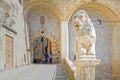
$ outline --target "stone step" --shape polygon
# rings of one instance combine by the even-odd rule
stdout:
[[[66,71],[63,65],[62,64],[58,64],[56,70],[56,76],[55,80],[69,80],[67,75],[66,72]]]

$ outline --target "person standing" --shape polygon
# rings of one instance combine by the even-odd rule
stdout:
[[[43,63],[47,64],[48,62],[48,56],[47,51],[45,51],[44,58],[45,58],[45,62]]]
[[[49,56],[50,60],[50,64],[52,64],[52,55],[51,51]]]

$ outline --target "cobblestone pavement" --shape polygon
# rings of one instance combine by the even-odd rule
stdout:
[[[56,65],[46,65],[42,64],[44,65],[36,64],[32,64],[32,65],[20,67],[21,68],[12,69],[4,71],[1,71],[0,74],[0,80],[52,80],[54,73],[56,70]]]

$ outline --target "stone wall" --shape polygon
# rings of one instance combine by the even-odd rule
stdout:
[[[28,20],[29,25],[30,23],[31,31],[35,31],[34,32],[38,30],[42,27],[40,24],[40,17],[43,16],[45,17],[45,23],[44,28],[45,26],[46,30],[54,34],[55,34],[56,39],[59,41],[60,39],[60,30],[58,21],[57,17],[53,14],[51,12],[39,9],[35,9],[37,10],[33,10],[30,14]]]
[[[102,20],[103,21],[108,21],[107,18],[103,17],[105,16],[99,13],[95,12],[94,12],[90,10],[87,10],[87,11],[89,15],[89,16],[93,22],[96,32],[96,55],[97,59],[101,59],[101,64],[99,64],[96,68],[96,80],[112,80],[112,62],[111,64],[112,56],[111,58],[112,52],[112,28],[109,23],[110,22],[101,22],[101,25],[98,25],[97,22],[94,22],[98,19]],[[69,42],[70,46],[69,44],[69,51],[70,55],[69,53],[70,56],[69,56],[71,60],[73,60],[75,52],[75,41],[76,37],[75,36],[75,32],[72,25],[72,21],[70,19],[69,24],[69,40],[70,38]]]
[[[25,28],[24,23],[23,10],[23,6],[18,3],[20,2],[16,0],[12,1],[14,0],[5,1],[5,0],[1,2],[2,6],[0,6],[0,8],[4,10],[5,12],[3,13],[2,18],[2,24],[4,24],[11,29],[16,32],[16,35],[12,35],[15,39],[14,40],[14,51],[13,56],[14,58],[13,57],[14,66],[12,67],[19,67],[19,66],[27,64],[27,50],[26,43]],[[10,32],[9,30],[4,28],[3,26],[0,31],[1,35],[0,39],[1,38],[2,38],[1,41],[2,39],[2,44],[0,44],[3,48],[2,50],[4,51],[0,52],[0,55],[2,55],[0,61],[1,65],[0,63],[0,69],[6,69],[5,64],[6,66],[6,56],[5,58],[6,50],[5,52],[6,47],[4,46],[5,42],[4,38],[5,39],[6,30],[8,33],[6,34],[9,34],[10,36]],[[4,15],[6,16],[3,16],[3,14]]]
[[[5,65],[5,60],[4,49],[5,51],[4,46],[4,42],[3,44],[4,40],[2,39],[4,39],[3,35],[4,37],[3,27],[2,29],[2,24],[0,24],[0,48],[1,46],[0,51],[0,70],[3,70],[5,66],[4,63]]]
[[[18,14],[15,25],[13,26],[17,33],[16,40],[17,41],[16,47],[17,46],[17,52],[16,52],[16,55],[17,55],[17,66],[20,66],[26,64],[27,62],[25,62],[25,59],[27,59],[27,45],[26,44],[25,26],[24,26],[23,8],[21,6],[20,9],[18,10],[19,11]],[[21,44],[23,44],[21,45]],[[26,61],[27,61],[27,60]]]

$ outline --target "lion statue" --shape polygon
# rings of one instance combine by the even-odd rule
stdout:
[[[95,56],[95,47],[96,35],[94,27],[86,11],[84,10],[79,10],[73,15],[72,20],[75,31],[77,35],[78,50],[77,52],[81,55],[91,55]]]

